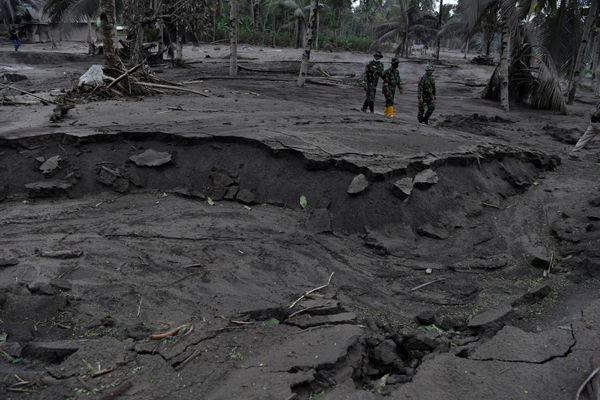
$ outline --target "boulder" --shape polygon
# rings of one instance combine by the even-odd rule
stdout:
[[[351,195],[359,194],[367,189],[369,185],[369,183],[365,175],[364,174],[360,174],[356,176],[355,176],[351,182],[347,190],[347,193]]]
[[[128,159],[138,166],[143,167],[156,167],[164,165],[169,163],[172,161],[172,157],[170,153],[166,152],[159,152],[152,149],[148,149],[142,153],[132,156]]]
[[[255,194],[251,191],[247,189],[240,189],[237,194],[236,197],[237,200],[244,204],[255,204],[256,202],[256,198]]]
[[[427,188],[437,183],[439,179],[435,171],[431,169],[426,169],[421,171],[414,177],[413,182],[413,186],[421,188]]]
[[[378,363],[382,364],[387,365],[391,364],[399,358],[397,351],[397,346],[395,342],[389,339],[382,342],[372,349],[371,358]]]
[[[428,325],[432,325],[436,323],[436,316],[434,312],[430,311],[424,311],[420,313],[415,317],[415,320],[418,324],[428,326]]]
[[[392,186],[391,190],[393,195],[403,200],[407,198],[411,195],[413,188],[413,181],[410,177],[406,177],[396,181]]]

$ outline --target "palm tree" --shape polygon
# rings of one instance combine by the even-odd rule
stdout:
[[[310,55],[316,28],[319,5],[319,0],[311,0],[309,17],[308,24],[308,28],[306,31],[305,43],[304,50],[302,56],[302,60],[298,79],[297,84],[300,88],[304,86],[308,69],[308,64],[310,60]]]
[[[408,56],[409,38],[417,39],[422,42],[428,42],[433,38],[437,32],[436,26],[438,22],[435,16],[427,9],[429,2],[424,5],[417,0],[399,0],[398,5],[395,9],[397,16],[394,21],[378,25],[375,29],[375,39],[373,44],[379,44],[387,41],[401,39],[394,52],[396,57],[400,55]]]
[[[36,9],[40,9],[44,1],[40,0],[0,0],[0,21],[7,25],[17,22],[17,19],[21,12],[27,7],[32,7]]]
[[[583,31],[576,58],[570,73],[569,86],[567,93],[567,104],[572,104],[574,100],[577,85],[580,79],[580,75],[586,50],[590,50],[587,45],[590,38],[591,31],[597,20],[598,14],[598,3],[600,0],[591,0],[591,5],[587,17],[586,17]]]

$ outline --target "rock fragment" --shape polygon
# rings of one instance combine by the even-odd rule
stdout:
[[[347,193],[351,195],[359,194],[367,189],[369,185],[369,183],[365,175],[363,174],[359,174],[354,177],[349,186],[347,190]]]
[[[373,348],[371,355],[374,360],[384,365],[388,365],[391,364],[399,358],[397,352],[397,346],[395,342],[389,339],[387,339]]]
[[[432,239],[443,240],[447,239],[450,235],[447,229],[443,226],[439,224],[435,223],[431,223],[427,222],[417,228],[417,233],[422,236],[432,238]]]
[[[237,194],[236,197],[237,200],[244,204],[255,204],[256,202],[256,198],[255,194],[251,191],[247,189],[240,189]]]
[[[483,312],[475,316],[473,319],[469,321],[468,326],[470,328],[487,328],[492,326],[501,324],[502,320],[506,318],[513,310],[510,305],[501,305],[499,307],[483,311]]]
[[[20,262],[15,258],[10,258],[0,257],[0,268],[5,267],[13,266],[18,264]]]
[[[392,186],[392,191],[393,195],[403,200],[407,198],[411,195],[413,188],[413,181],[410,177],[406,177],[396,181]]]
[[[39,168],[41,172],[45,175],[51,174],[53,172],[57,169],[58,169],[61,161],[62,161],[61,157],[57,155],[49,158],[47,160],[43,161]]]
[[[27,285],[28,290],[33,294],[37,294],[51,296],[55,295],[59,293],[59,289],[46,282],[35,282]]]
[[[170,153],[166,152],[159,152],[152,149],[149,149],[137,155],[132,156],[128,159],[138,166],[143,167],[156,167],[164,165],[169,163],[172,161],[172,157]]]
[[[424,311],[420,313],[415,317],[415,321],[421,325],[425,325],[426,326],[431,325],[436,323],[436,316],[434,312],[430,311]]]
[[[52,197],[66,194],[68,190],[72,188],[72,184],[66,181],[60,180],[49,180],[47,181],[42,181],[29,183],[24,185],[28,192],[28,196],[32,198],[37,198]]]
[[[427,188],[437,183],[439,180],[437,173],[431,169],[426,169],[421,171],[414,177],[413,182],[413,186],[421,188]]]

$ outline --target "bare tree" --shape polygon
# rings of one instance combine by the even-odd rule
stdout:
[[[313,41],[315,36],[315,31],[317,23],[319,0],[311,0],[310,9],[310,13],[308,21],[308,28],[306,31],[304,48],[297,85],[300,87],[304,86],[308,69]]]
[[[239,24],[238,15],[238,0],[230,0],[230,64],[229,75],[233,76],[237,76],[237,53],[238,31]]]
[[[438,24],[437,29],[441,29],[442,25],[442,20],[443,4],[443,0],[439,0],[440,3],[439,6]],[[440,43],[441,39],[439,34],[438,33],[436,40],[436,60],[439,60],[440,47]]]

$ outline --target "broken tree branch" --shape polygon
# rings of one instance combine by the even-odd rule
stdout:
[[[327,287],[329,286],[332,278],[334,274],[334,272],[333,271],[329,277],[327,284],[317,287],[306,292],[292,303],[289,308],[293,308],[294,306],[308,295],[309,295],[317,291]]]
[[[433,280],[417,286],[409,290],[411,291],[415,291],[435,283],[445,280],[447,278],[438,278],[440,279]]]
[[[144,82],[131,82],[134,84],[139,86],[143,86],[159,88],[168,89],[177,91],[181,91],[188,92],[203,96],[204,97],[210,97],[207,94],[190,89],[181,87],[166,85],[152,83]]]
[[[132,386],[132,382],[131,381],[127,381],[119,385],[105,395],[100,398],[99,400],[111,400],[119,396],[124,393]]]
[[[2,83],[0,83],[0,85],[1,85],[7,88],[13,89],[22,93],[32,96],[41,100],[42,102],[55,105],[59,105],[59,103],[44,98],[22,89],[17,88],[13,86]]]
[[[600,368],[597,368],[592,371],[581,385],[578,390],[575,397],[575,400],[579,400],[581,394],[585,388],[588,383],[600,372]]]
[[[129,75],[134,72],[142,66],[146,61],[144,60],[143,62],[133,67],[112,81],[106,88],[107,90],[109,89],[116,84]]]
[[[194,352],[175,367],[175,371],[179,371],[183,369],[185,366],[199,355],[201,354],[200,350],[195,350]]]
[[[152,334],[148,337],[151,339],[163,339],[172,336],[176,335],[178,332],[184,329],[189,328],[187,333],[190,333],[194,326],[190,323],[186,323],[166,332],[157,334]]]

